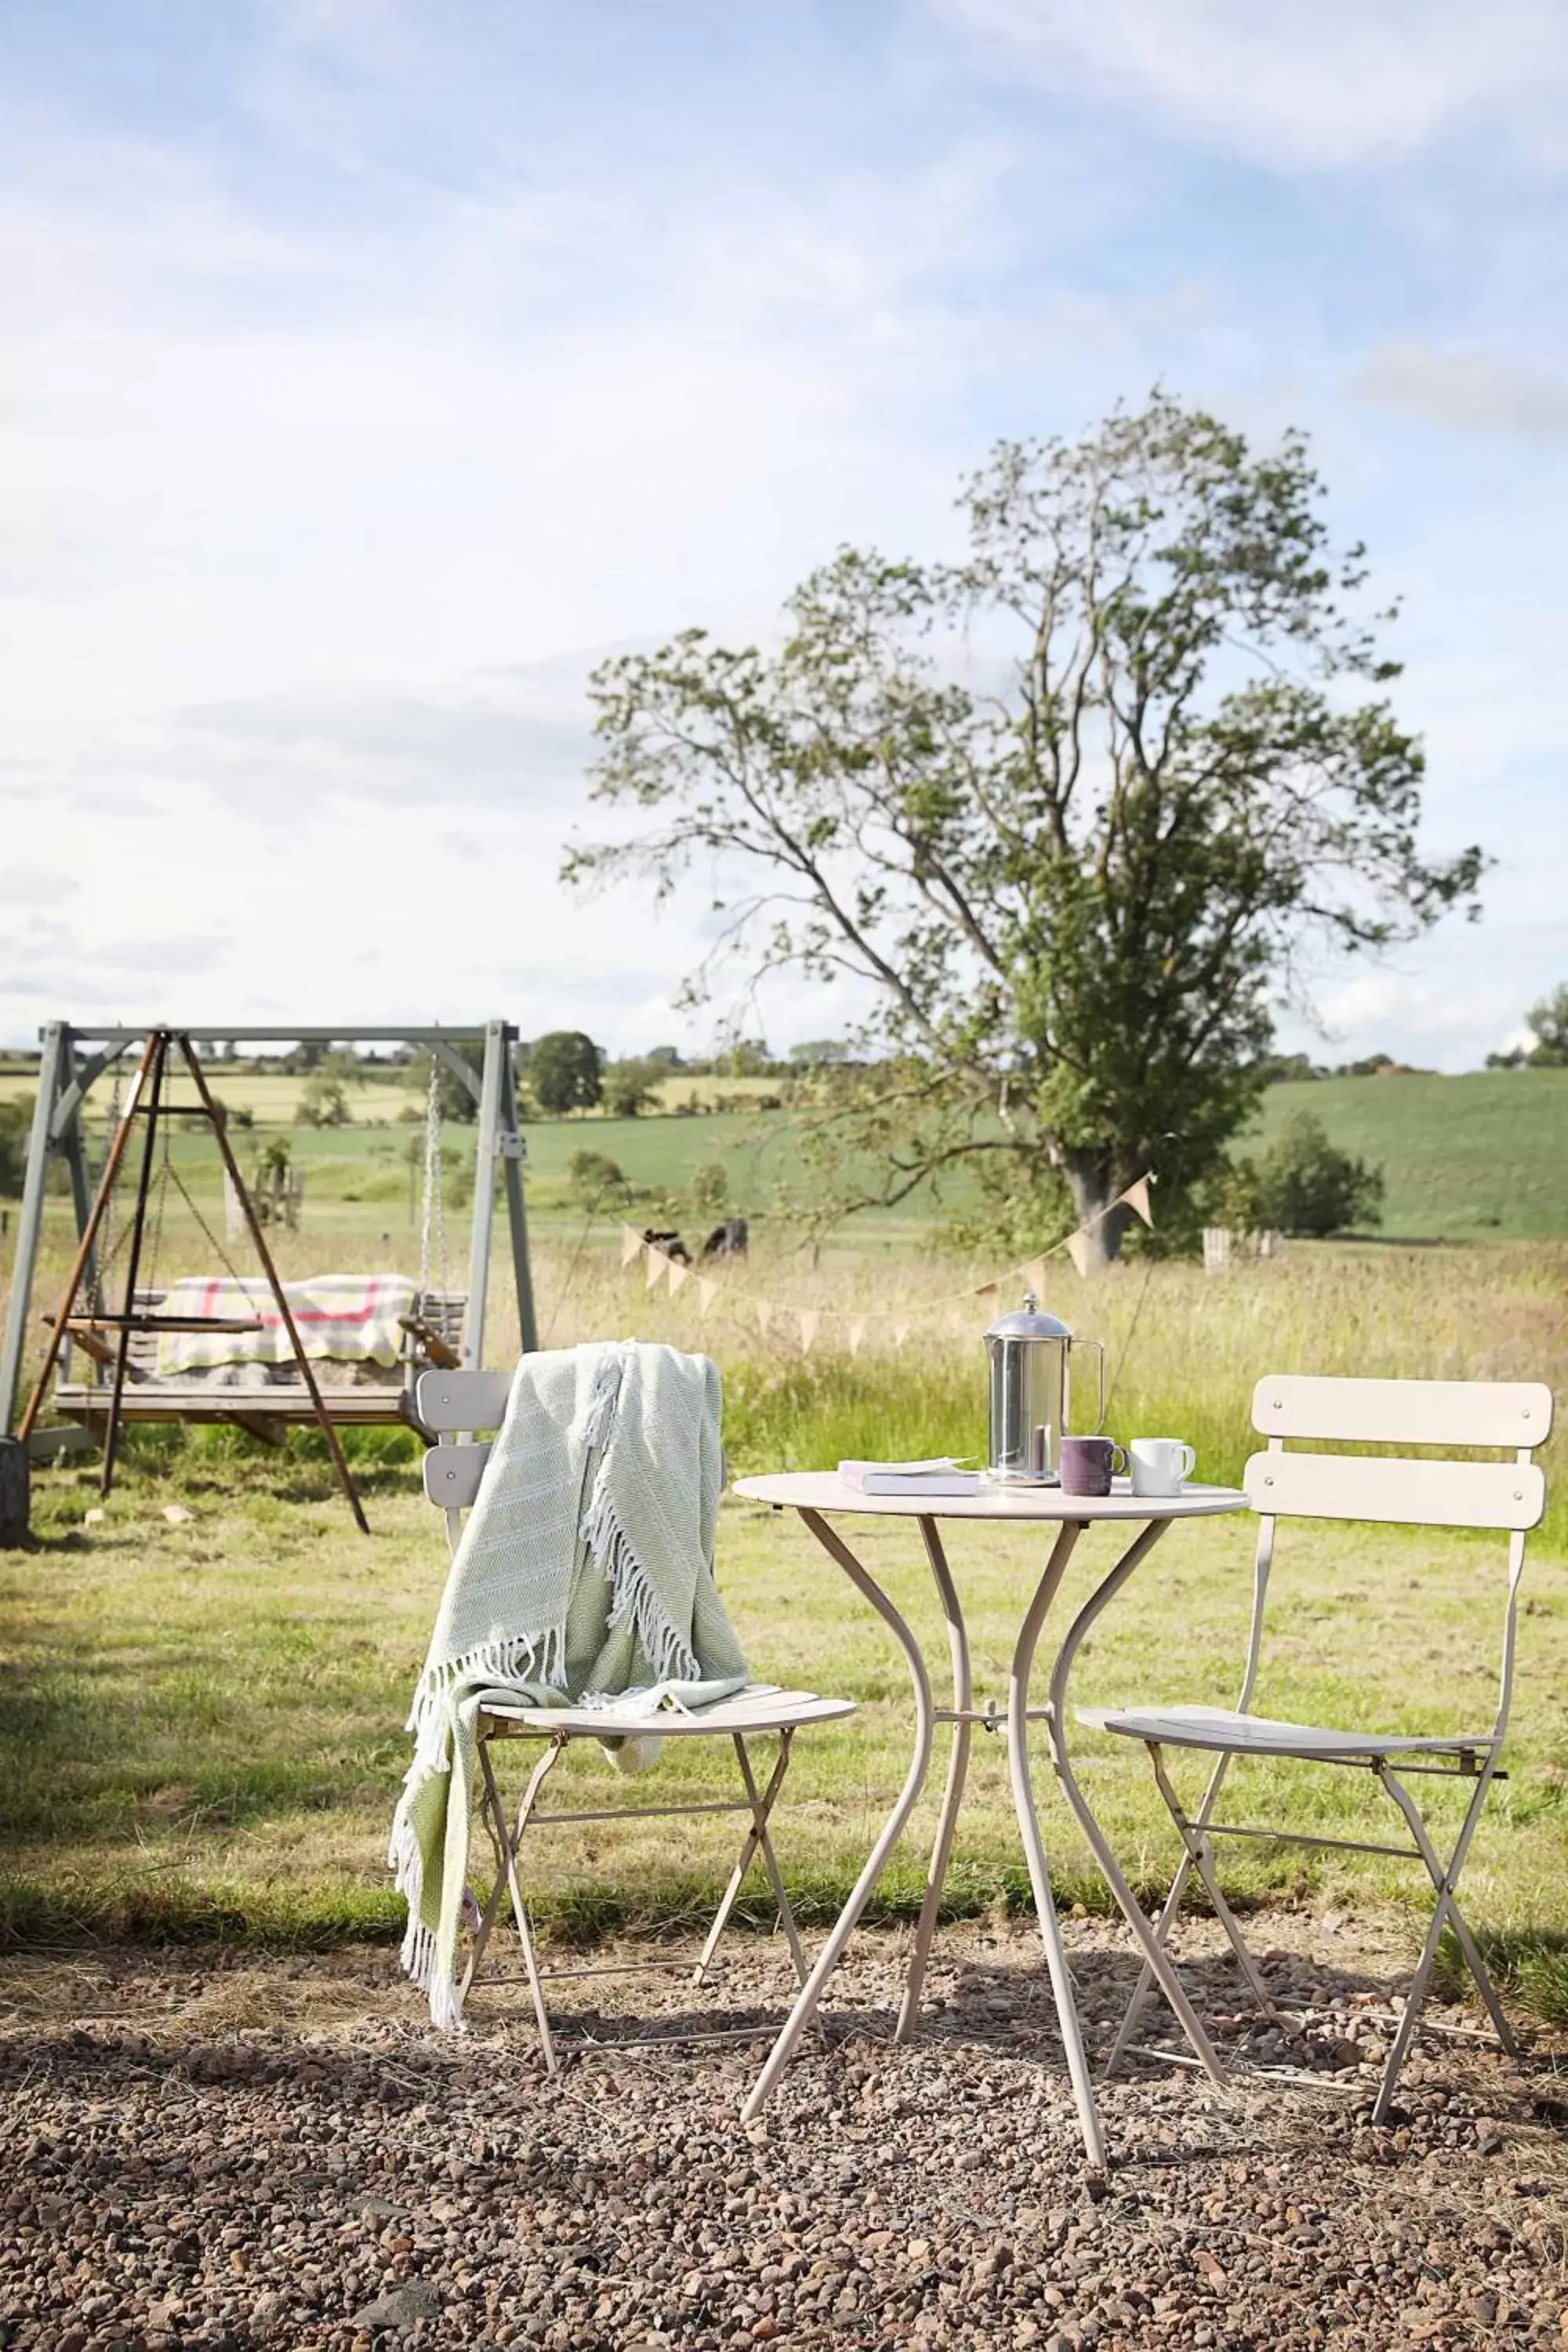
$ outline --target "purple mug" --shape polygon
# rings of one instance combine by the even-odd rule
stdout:
[[[1128,1460],[1122,1449],[1106,1436],[1064,1434],[1060,1441],[1059,1475],[1062,1493],[1089,1497],[1108,1496],[1110,1493],[1113,1470],[1125,1472]]]

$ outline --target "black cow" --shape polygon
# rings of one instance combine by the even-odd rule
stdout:
[[[674,1262],[689,1265],[691,1262],[690,1255],[679,1232],[645,1229],[642,1236],[644,1243],[657,1248]]]
[[[748,1226],[745,1218],[730,1218],[715,1228],[704,1243],[701,1255],[704,1262],[746,1256],[748,1252]]]

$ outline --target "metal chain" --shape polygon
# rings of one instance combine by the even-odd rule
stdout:
[[[96,1252],[96,1286],[95,1311],[107,1312],[107,1293],[104,1287],[104,1278],[113,1265],[125,1237],[123,1230],[115,1237],[114,1195],[111,1190],[100,1224],[99,1246]],[[104,1130],[102,1150],[93,1182],[94,1196],[100,1186],[121,1118],[122,1108],[122,1076],[120,1058],[117,1055],[112,1062],[112,1082]]]
[[[192,1194],[171,1160],[168,1165],[167,1175],[187,1207],[202,1234],[231,1279],[244,1291],[247,1286],[247,1278],[240,1275],[224,1244],[218,1240]]]
[[[420,1272],[419,1286],[422,1303],[429,1290],[433,1235],[442,1293],[449,1291],[447,1249],[444,1218],[444,1176],[442,1154],[442,1119],[439,1088],[440,1067],[435,1048],[431,1049],[426,1110]]]

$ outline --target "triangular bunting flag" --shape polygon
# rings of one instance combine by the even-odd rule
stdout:
[[[987,1316],[994,1316],[998,1310],[1000,1302],[1000,1289],[997,1282],[988,1282],[978,1286],[973,1295]]]
[[[706,1316],[718,1294],[719,1285],[711,1279],[699,1276],[698,1281],[700,1316]]]
[[[663,1281],[670,1268],[671,1262],[667,1254],[649,1244],[647,1247],[647,1260],[645,1286],[649,1292]]]
[[[816,1310],[803,1310],[798,1313],[799,1335],[803,1355],[809,1354],[817,1336],[821,1320],[820,1312]]]
[[[637,1229],[624,1223],[621,1227],[620,1246],[620,1265],[624,1268],[630,1265],[638,1255],[645,1245],[643,1236]]]
[[[774,1311],[771,1303],[763,1299],[759,1299],[754,1302],[754,1309],[759,1333],[765,1338],[768,1334]]]
[[[677,1292],[690,1277],[690,1268],[673,1259],[669,1263],[668,1286],[671,1294]]]
[[[1042,1256],[1031,1260],[1024,1270],[1027,1287],[1034,1295],[1037,1302],[1043,1299],[1048,1286],[1047,1260]]]
[[[891,1336],[895,1349],[900,1348],[909,1337],[910,1326],[908,1320],[898,1320],[893,1324]]]
[[[1150,1179],[1144,1175],[1134,1181],[1121,1196],[1122,1202],[1131,1207],[1146,1226],[1153,1227],[1150,1198]]]
[[[852,1357],[858,1354],[866,1336],[867,1322],[865,1318],[849,1318],[847,1334],[849,1349]]]
[[[1090,1244],[1087,1232],[1080,1230],[1067,1237],[1066,1246],[1076,1270],[1080,1277],[1087,1277],[1091,1259]]]

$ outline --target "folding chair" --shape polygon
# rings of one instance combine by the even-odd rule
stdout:
[[[465,1897],[470,1940],[458,1998],[466,1999],[504,1904],[510,1902],[546,2069],[558,2072],[556,2040],[542,1989],[546,1979],[683,1969],[688,1963],[647,1962],[605,1968],[544,1969],[540,1964],[520,1869],[519,1850],[527,1831],[606,1821],[731,1813],[744,1814],[748,1827],[690,1980],[704,1985],[744,1879],[759,1856],[767,1874],[798,1981],[807,1973],[795,1922],[771,1836],[770,1822],[788,1769],[795,1734],[803,1727],[844,1719],[857,1712],[855,1701],[752,1684],[731,1698],[689,1716],[665,1709],[642,1715],[585,1707],[497,1706],[479,1717],[480,1812],[495,1853],[496,1874],[483,1906]],[[543,1811],[539,1801],[547,1779],[573,1741],[723,1738],[732,1748],[742,1794],[732,1800]],[[423,1374],[416,1388],[417,1420],[438,1439],[424,1458],[424,1492],[446,1515],[449,1549],[456,1551],[463,1513],[478,1495],[491,1446],[472,1441],[472,1433],[500,1426],[512,1379],[503,1371],[437,1370]],[[517,1738],[546,1742],[528,1780],[515,1821],[510,1823],[489,1751],[496,1741]],[[777,1740],[772,1770],[763,1781],[750,1752],[750,1740],[771,1734]],[[742,2039],[777,2028],[773,2025],[679,2036],[684,2042]],[[668,2044],[676,2036],[647,2037]]]
[[[1544,1475],[1531,1457],[1551,1432],[1554,1400],[1546,1385],[1269,1376],[1254,1392],[1252,1423],[1269,1444],[1247,1465],[1246,1489],[1259,1517],[1249,1642],[1237,1709],[1188,1706],[1077,1710],[1079,1723],[1143,1742],[1183,1847],[1183,1858],[1154,1931],[1163,1944],[1171,1934],[1191,1873],[1196,1871],[1252,1996],[1277,2024],[1282,2022],[1216,1880],[1213,1843],[1220,1837],[1249,1837],[1398,1856],[1423,1864],[1436,1890],[1436,1905],[1384,2072],[1373,2119],[1384,2122],[1420,2014],[1443,1930],[1450,1924],[1503,2049],[1517,2046],[1455,1892],[1502,1747],[1513,1683],[1518,1593],[1527,1535],[1544,1511]],[[1273,1719],[1248,1712],[1256,1685],[1277,1523],[1281,1518],[1394,1523],[1508,1533],[1508,1582],[1497,1715],[1489,1729],[1461,1735],[1371,1734]],[[1233,1758],[1288,1759],[1372,1773],[1404,1818],[1412,1843],[1394,1845],[1215,1821],[1214,1811]],[[1404,1780],[1415,1775],[1474,1780],[1473,1790],[1451,1853],[1445,1863]],[[1289,1440],[1511,1450],[1509,1462],[1286,1451]],[[1215,1759],[1196,1812],[1185,1811],[1168,1776],[1164,1749],[1194,1748]],[[1127,2048],[1153,1979],[1145,1967],[1117,2036],[1107,2071],[1113,2071]]]

